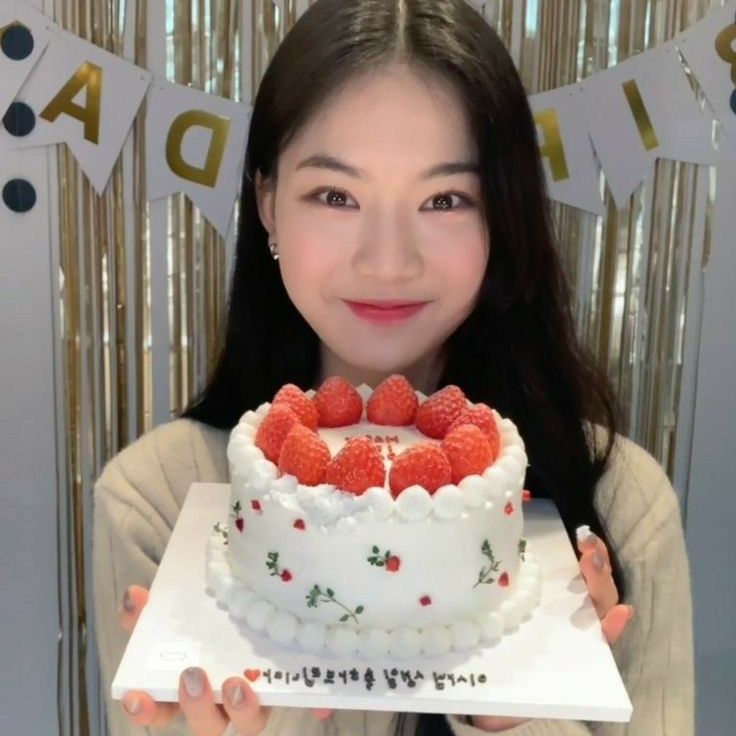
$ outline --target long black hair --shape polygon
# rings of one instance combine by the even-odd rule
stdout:
[[[444,345],[444,368],[438,385],[457,384],[472,401],[488,403],[516,423],[526,444],[530,464],[526,484],[535,496],[554,499],[571,540],[578,525],[587,524],[606,542],[608,537],[594,506],[594,489],[608,462],[616,430],[616,412],[608,383],[576,338],[567,286],[556,245],[532,114],[518,72],[497,34],[465,0],[317,0],[299,19],[278,48],[259,86],[251,119],[240,206],[240,227],[222,350],[206,389],[185,410],[182,415],[220,428],[232,428],[245,411],[271,399],[281,385],[292,382],[306,389],[314,387],[320,376],[319,339],[290,300],[267,246],[267,234],[257,214],[255,172],[277,183],[279,155],[320,106],[355,76],[395,62],[451,82],[462,101],[477,143],[481,166],[481,195],[492,250],[474,310]],[[446,733],[444,720],[425,716],[419,721],[422,733]],[[612,550],[614,579],[623,597],[624,580]],[[606,442],[594,441],[592,422],[605,427]]]

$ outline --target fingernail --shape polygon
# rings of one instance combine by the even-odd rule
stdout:
[[[124,610],[128,612],[128,613],[132,613],[135,609],[135,605],[128,589],[126,589],[123,598],[123,603],[122,603]]]
[[[239,683],[234,683],[226,688],[226,696],[231,706],[235,708],[240,708],[244,701],[244,693],[243,689]]]
[[[199,668],[193,667],[186,669],[183,674],[183,679],[184,687],[190,698],[198,698],[202,695],[204,688],[204,684],[202,672]]]
[[[589,525],[580,525],[576,530],[576,537],[578,544],[590,539],[591,537],[595,537],[591,530]]]
[[[139,698],[135,697],[129,700],[123,700],[123,705],[125,709],[130,715],[135,716],[140,712],[141,708],[141,704]]]
[[[592,561],[595,568],[599,570],[603,570],[605,563],[604,558],[597,552],[593,554]]]
[[[630,621],[633,619],[634,615],[634,610],[632,606],[630,605],[628,606],[629,612],[628,621]]]

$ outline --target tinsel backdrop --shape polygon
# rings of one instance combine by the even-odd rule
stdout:
[[[218,349],[218,326],[225,307],[234,238],[221,238],[183,194],[152,202],[147,201],[144,115],[139,115],[102,197],[95,193],[66,146],[58,146],[59,326],[63,372],[64,473],[59,502],[62,635],[59,680],[60,733],[104,734],[91,625],[91,495],[94,481],[109,458],[141,434],[178,413],[205,381]],[[625,208],[616,207],[602,178],[605,211],[602,217],[557,203],[554,208],[564,262],[575,289],[575,311],[579,333],[607,370],[624,412],[624,431],[660,459],[682,496],[686,494],[702,302],[702,272],[707,261],[716,178],[710,167],[658,159],[654,175],[639,187]],[[309,2],[299,0],[47,0],[45,10],[63,28],[171,81],[240,101],[250,101],[272,53]],[[491,0],[475,3],[509,47],[530,95],[570,84],[671,38],[722,3],[696,0]]]

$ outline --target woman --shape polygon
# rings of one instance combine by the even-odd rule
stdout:
[[[459,384],[471,400],[489,403],[519,426],[531,461],[526,484],[536,496],[554,499],[572,540],[578,527],[587,523],[595,533],[581,543],[581,568],[635,708],[629,725],[486,717],[400,716],[391,713],[309,712],[293,709],[264,710],[242,677],[223,682],[224,704],[216,707],[205,673],[195,667],[182,674],[179,704],[157,704],[142,693],[126,693],[127,722],[118,710],[110,715],[114,733],[132,733],[126,724],[161,726],[161,733],[236,734],[370,733],[543,734],[692,734],[692,639],[688,570],[676,497],[662,469],[646,452],[616,434],[610,392],[576,341],[546,201],[534,123],[517,71],[495,33],[464,0],[318,0],[300,19],[278,49],[259,88],[252,117],[242,194],[240,230],[223,352],[207,388],[179,419],[144,436],[109,463],[95,488],[95,574],[97,626],[103,672],[107,687],[122,654],[126,635],[115,626],[114,610],[126,590],[119,622],[130,631],[148,595],[139,585],[149,584],[191,482],[227,480],[227,434],[245,411],[270,399],[285,382],[313,388],[333,373],[374,386],[391,373],[402,373],[427,394],[446,384]]]

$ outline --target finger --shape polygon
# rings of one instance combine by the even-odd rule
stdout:
[[[325,721],[332,717],[335,709],[312,709],[312,713],[313,717],[320,721]]]
[[[188,724],[195,736],[220,736],[228,724],[228,720],[217,706],[206,674],[201,668],[192,667],[183,671],[180,677],[179,688],[179,702]]]
[[[587,587],[597,613],[601,620],[618,602],[619,596],[609,566],[597,552],[587,551],[582,556],[579,563],[581,571],[585,579]]]
[[[591,531],[589,526],[585,525],[577,528],[576,533],[578,548],[581,554],[590,551],[598,552],[610,566],[610,557],[609,552],[605,544],[601,538]]]
[[[252,689],[244,679],[233,677],[225,681],[222,686],[223,696],[223,705],[227,715],[232,723],[235,731],[240,736],[254,736],[264,731],[271,709],[261,707],[257,694]]]
[[[118,618],[119,624],[124,631],[129,632],[133,630],[142,610],[148,601],[149,594],[147,589],[137,585],[131,585],[125,591],[118,612]]]
[[[633,607],[629,605],[620,604],[613,607],[603,618],[601,622],[601,626],[606,639],[611,647],[619,639],[633,617],[634,612]]]
[[[122,701],[123,706],[130,720],[137,725],[160,727],[169,723],[179,711],[178,703],[157,702],[146,693],[139,691],[131,691],[124,694]]]

